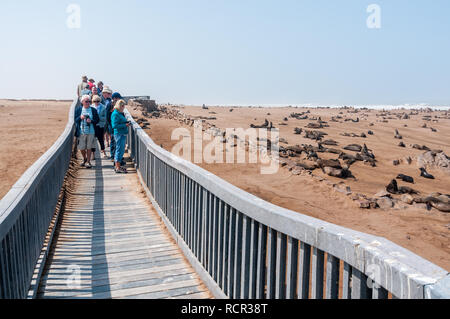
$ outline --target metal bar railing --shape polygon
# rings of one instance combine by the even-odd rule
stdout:
[[[56,207],[59,195],[71,158],[74,133],[74,111],[78,102],[77,98],[71,106],[67,125],[63,133],[45,154],[40,157],[20,178],[0,202],[0,298],[9,299],[26,298],[36,263],[38,259]]]
[[[383,238],[359,232],[329,223],[276,206],[249,194],[190,162],[175,156],[155,144],[126,111],[128,119],[132,121],[128,137],[129,148],[148,195],[173,235],[184,249],[185,254],[217,297],[228,298],[353,298],[431,298],[439,296],[449,298],[448,272],[403,248]]]

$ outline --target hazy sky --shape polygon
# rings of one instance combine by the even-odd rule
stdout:
[[[137,0],[120,1],[100,0],[83,1],[39,0],[0,0],[0,98],[73,98],[82,74],[104,82],[125,95],[150,95],[159,102],[194,104],[296,104],[308,103],[329,104],[387,104],[424,103],[450,105],[450,0],[391,0],[387,1],[341,0],[163,0],[159,1]],[[368,29],[366,21],[370,14],[366,11],[369,4],[378,4],[381,9],[381,29]],[[71,3],[80,6],[81,28],[69,28],[66,23],[69,16],[66,10]]]

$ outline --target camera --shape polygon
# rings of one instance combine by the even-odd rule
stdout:
[[[84,119],[86,122],[87,127],[91,126],[89,125],[91,124],[86,121],[91,117],[87,114],[83,116],[86,117]]]

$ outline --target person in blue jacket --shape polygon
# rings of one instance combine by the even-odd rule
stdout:
[[[114,156],[115,170],[116,173],[127,173],[125,167],[121,166],[124,153],[125,149],[126,138],[128,133],[128,127],[130,126],[130,122],[126,118],[124,114],[125,107],[126,103],[124,100],[118,100],[114,106],[114,110],[111,116],[111,121],[116,147]]]
[[[115,92],[111,95],[111,100],[108,107],[108,105],[106,105],[107,113],[107,122],[110,130],[111,138],[110,148],[111,158],[114,162],[114,157],[116,145],[116,143],[114,139],[114,133],[112,127],[111,117],[114,110],[114,106],[116,102],[122,99],[121,93]]]

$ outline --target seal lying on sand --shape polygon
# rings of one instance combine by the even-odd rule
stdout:
[[[273,123],[268,121],[266,118],[265,121],[262,125],[258,125],[250,124],[250,127],[253,128],[265,128],[270,129],[274,128]]]
[[[412,148],[420,150],[430,151],[430,147],[429,149],[426,145],[419,146],[421,145],[415,144],[411,146],[413,147]]]
[[[335,159],[325,160],[327,159],[319,159],[317,162],[320,168],[329,167],[330,167],[338,169],[342,169],[342,167],[339,160]]]
[[[327,166],[325,167],[322,168],[322,169],[324,173],[330,176],[341,178],[354,177],[348,169],[339,169]]]
[[[421,167],[420,169],[421,173],[420,176],[430,179],[434,179],[434,176],[428,173],[425,169],[426,168]]]
[[[321,141],[325,135],[329,135],[327,133],[320,131],[315,131],[305,130],[305,134],[304,137],[309,139],[318,140],[316,141]]]
[[[400,179],[405,182],[412,183],[414,183],[414,179],[412,177],[402,174],[400,174],[395,178]]]
[[[296,127],[295,129],[294,127],[294,134],[297,134],[298,135],[302,134],[302,130],[303,132],[302,128],[300,128]]]
[[[386,190],[388,193],[395,194],[417,194],[419,193],[415,190],[409,187],[405,186],[398,187],[397,181],[394,179],[386,186]]]
[[[344,149],[347,150],[358,152],[360,152],[362,150],[362,146],[357,144],[351,144],[346,146],[345,145]]]
[[[332,140],[328,139],[330,140],[326,140],[322,142],[321,143],[321,144],[331,146],[337,146],[338,144],[338,142],[334,140]]]
[[[414,202],[417,203],[425,203],[429,206],[433,207],[439,211],[449,213],[450,211],[450,195],[441,195],[437,197],[432,196],[428,196],[423,198],[418,197],[414,198]]]

